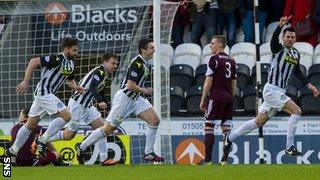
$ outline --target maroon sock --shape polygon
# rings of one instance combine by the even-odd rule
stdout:
[[[206,162],[210,162],[212,159],[212,152],[214,141],[214,134],[205,134],[205,159]]]

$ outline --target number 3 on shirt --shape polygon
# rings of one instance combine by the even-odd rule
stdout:
[[[229,62],[225,62],[226,64],[226,78],[230,78],[231,76],[231,64]]]

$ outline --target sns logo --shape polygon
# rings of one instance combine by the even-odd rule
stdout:
[[[54,25],[57,25],[62,24],[65,20],[67,16],[67,9],[62,5],[64,4],[58,3],[50,3],[46,9],[46,16],[45,14],[46,21]]]
[[[7,156],[3,156],[3,176],[6,177],[11,177],[11,158]]]
[[[191,138],[183,140],[178,146],[177,146],[175,155],[177,163],[180,164],[197,164],[201,162],[204,158],[205,150],[204,144],[200,140],[192,138]]]

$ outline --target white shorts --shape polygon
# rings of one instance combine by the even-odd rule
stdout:
[[[92,122],[100,117],[101,117],[101,113],[97,110],[97,108],[93,106],[89,107],[85,107],[83,106],[79,103],[71,98],[68,103],[68,107],[71,113],[71,119],[66,126],[68,130],[75,132],[79,129],[79,126],[81,122],[85,122],[89,126]]]
[[[263,93],[264,102],[263,103],[259,109],[259,112],[262,113],[268,113],[269,118],[273,117],[277,112],[282,110],[286,102],[290,100],[290,99],[285,93],[285,89],[283,89],[269,83],[267,83],[264,88]]]
[[[34,96],[34,100],[29,112],[28,116],[31,117],[39,116],[44,115],[45,112],[50,115],[52,115],[62,111],[67,108],[66,107],[65,104],[57,97],[53,94],[45,94],[47,95],[39,96]]]
[[[140,96],[139,96],[137,100],[133,100],[126,95],[123,91],[119,90],[115,95],[113,100],[110,112],[107,118],[107,120],[112,126],[117,127],[119,126],[124,119],[128,117],[131,113],[136,113],[134,114],[138,115],[142,112],[152,107],[151,103],[146,99]]]

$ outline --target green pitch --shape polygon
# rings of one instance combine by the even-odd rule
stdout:
[[[12,167],[12,174],[11,178],[16,179],[20,179],[33,180],[38,179],[45,180],[54,179],[58,180],[67,179],[83,179],[88,180],[105,179],[114,180],[123,179],[127,180],[138,179],[145,179],[152,180],[157,179],[161,180],[168,179],[179,179],[183,180],[188,179],[192,180],[205,179],[217,180],[220,179],[228,179],[237,180],[241,179],[250,180],[264,179],[271,180],[282,180],[287,179],[294,180],[299,179],[303,180],[312,179],[320,179],[320,164],[314,165],[308,165],[304,164],[300,165],[287,164],[285,165],[236,165],[220,166],[216,165],[210,166],[164,165],[137,165],[133,166],[127,165],[120,165],[105,167],[94,165],[62,167],[55,167],[51,166],[43,167]]]

